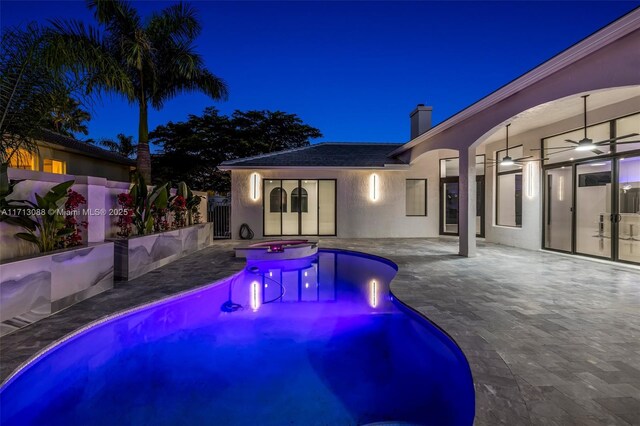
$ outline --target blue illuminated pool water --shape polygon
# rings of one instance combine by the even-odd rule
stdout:
[[[56,425],[281,425],[285,424],[320,425],[363,424],[386,421],[439,425],[471,425],[474,417],[474,394],[469,366],[460,350],[442,331],[389,296],[389,283],[397,271],[394,265],[382,259],[343,251],[322,251],[316,256],[294,261],[249,263],[244,271],[228,280],[123,314],[83,330],[45,353],[12,377],[0,388],[0,425]]]

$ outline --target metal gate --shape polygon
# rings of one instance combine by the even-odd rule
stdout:
[[[208,199],[208,221],[213,223],[213,235],[214,239],[227,239],[231,238],[230,227],[230,214],[231,206],[230,199],[226,197],[215,196]]]

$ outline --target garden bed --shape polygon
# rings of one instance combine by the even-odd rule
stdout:
[[[0,267],[0,336],[32,323],[113,287],[114,277],[114,243],[104,242],[37,255],[1,262]]]
[[[110,239],[115,245],[115,279],[120,280],[130,280],[138,277],[148,272],[170,263],[189,254],[211,245],[213,240],[213,223],[204,223],[182,228],[149,235],[131,237],[127,239]]]

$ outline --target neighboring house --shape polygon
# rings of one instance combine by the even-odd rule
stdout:
[[[130,172],[135,166],[135,161],[118,154],[85,142],[47,130],[43,130],[41,139],[37,141],[38,151],[33,153],[21,150],[11,158],[10,167],[59,174],[102,177],[114,181],[128,182]]]
[[[545,249],[640,264],[640,136],[631,136],[610,144],[605,141],[621,136],[640,134],[640,9],[636,9],[441,123],[431,128],[431,108],[420,105],[411,113],[410,140],[405,144],[325,143],[304,148],[225,162],[221,167],[232,172],[232,233],[236,239],[241,224],[247,223],[258,237],[322,236],[386,238],[391,237],[436,237],[442,235],[459,235],[460,255],[473,256],[477,237],[484,237],[487,241],[531,249]],[[595,142],[606,142],[596,147],[569,142],[583,140],[583,95],[588,95],[587,136]],[[509,156],[513,159],[529,157],[514,163],[505,160],[507,124],[509,132]],[[542,148],[546,159],[540,162]]]

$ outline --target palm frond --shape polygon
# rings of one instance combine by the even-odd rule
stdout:
[[[187,42],[192,42],[200,34],[202,27],[197,17],[197,10],[189,4],[181,3],[169,6],[159,13],[154,13],[148,23],[147,30],[149,37],[156,46],[165,43],[168,39],[172,39],[174,43]]]

